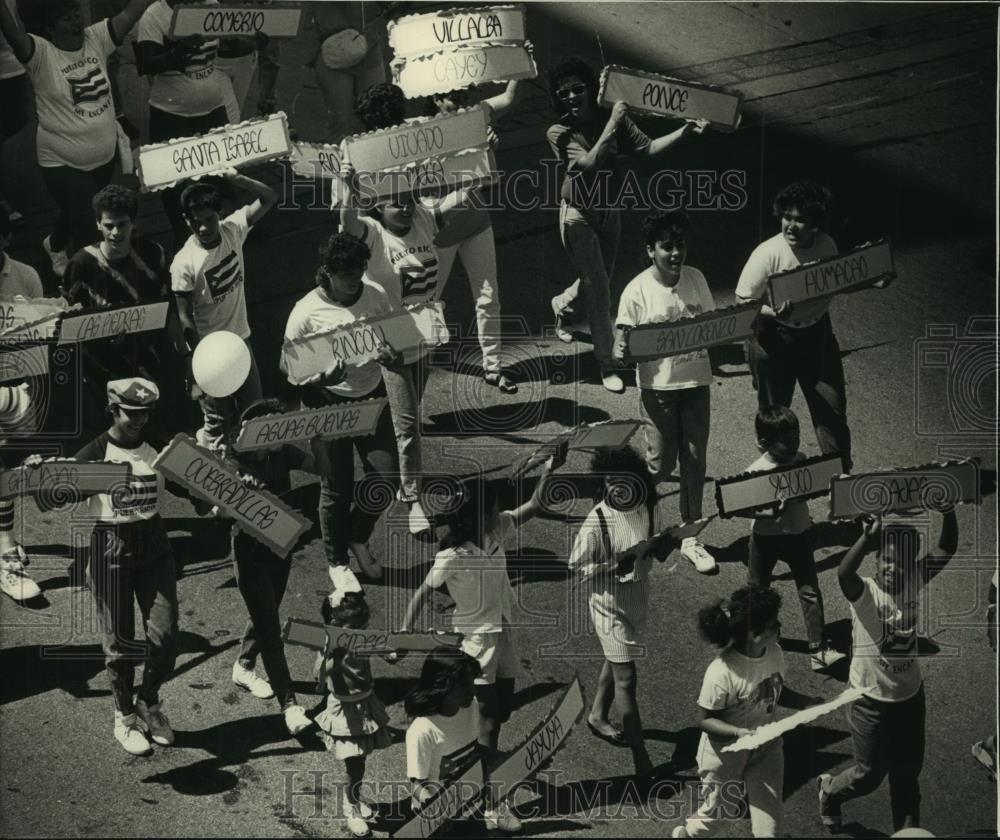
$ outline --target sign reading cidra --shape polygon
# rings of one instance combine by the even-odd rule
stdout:
[[[423,633],[399,633],[394,631],[371,629],[355,630],[316,622],[290,618],[284,625],[283,638],[286,643],[322,650],[328,645],[351,650],[357,655],[378,655],[395,651],[428,652],[441,645],[456,647],[462,642],[463,634],[438,631]]]
[[[169,33],[171,38],[181,38],[196,35],[207,37],[252,36],[262,34],[272,37],[294,37],[299,34],[302,21],[302,9],[298,7],[250,6],[225,4],[211,7],[188,5],[178,5],[174,7]]]
[[[237,451],[250,451],[280,447],[284,445],[309,441],[316,437],[327,439],[364,436],[374,432],[380,415],[388,402],[387,398],[347,402],[346,403],[285,413],[266,415],[244,422],[234,447]]]
[[[653,360],[739,341],[753,335],[755,321],[761,305],[759,301],[749,302],[667,322],[644,324],[628,329],[626,335],[629,361],[640,361]]]
[[[816,261],[769,277],[768,288],[772,306],[776,308],[786,301],[793,303],[857,291],[894,279],[896,275],[890,245],[886,240],[862,245],[847,254]]]
[[[279,556],[286,557],[299,538],[309,527],[308,521],[269,492],[255,489],[243,483],[235,469],[200,447],[188,436],[179,433],[159,455],[153,464],[153,468],[190,490],[192,494],[218,506],[242,531],[266,545]]]
[[[58,343],[62,344],[84,342],[128,334],[159,330],[165,328],[169,310],[169,301],[159,301],[151,303],[86,311],[66,317],[62,320]]]
[[[46,460],[36,465],[19,467],[0,473],[0,499],[8,499],[20,496],[32,495],[56,506],[71,503],[96,494],[111,493],[117,488],[127,490],[132,477],[131,467],[126,463],[93,462],[59,458]]]
[[[774,506],[791,499],[807,499],[829,494],[831,480],[843,472],[842,457],[838,454],[810,458],[784,465],[765,472],[752,472],[730,477],[721,478],[716,481],[716,497],[719,515],[725,518],[743,514],[748,515],[757,510]]]
[[[981,499],[979,465],[972,458],[916,467],[896,469],[834,478],[831,484],[831,519],[853,518],[866,514],[882,514],[898,511],[915,510],[938,510],[963,502],[979,503]]]
[[[140,147],[138,171],[143,190],[152,191],[168,188],[180,180],[209,174],[230,168],[238,168],[264,161],[288,156],[291,150],[285,113],[279,112],[266,118],[251,120],[217,129],[199,136],[178,139]]]
[[[602,70],[599,87],[598,104],[611,107],[616,101],[624,101],[630,108],[642,113],[692,120],[706,119],[715,130],[732,131],[739,126],[744,95],[712,86],[688,82],[649,72],[610,65]]]
[[[443,315],[443,303],[435,302],[407,308],[403,310],[358,321],[327,331],[323,331],[284,343],[282,353],[285,369],[292,384],[297,384],[311,376],[326,371],[335,360],[342,360],[349,364],[358,365],[376,359],[381,348],[387,344],[400,353],[427,347],[439,346],[449,340],[449,331]]]

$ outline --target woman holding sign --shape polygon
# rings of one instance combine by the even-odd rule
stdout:
[[[661,155],[689,134],[701,134],[707,125],[706,121],[690,122],[668,134],[652,140],[634,124],[624,102],[616,102],[610,112],[597,105],[598,84],[593,70],[579,58],[571,57],[558,62],[549,70],[549,83],[559,121],[548,128],[547,138],[553,152],[566,170],[561,188],[560,233],[563,244],[579,279],[551,302],[557,318],[557,331],[562,331],[562,321],[572,310],[575,300],[582,294],[587,310],[594,352],[600,366],[603,386],[614,393],[623,393],[624,385],[614,369],[612,354],[613,339],[610,290],[620,236],[621,220],[615,192],[621,170],[620,155],[635,158]]]

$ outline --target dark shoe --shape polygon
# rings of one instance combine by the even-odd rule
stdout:
[[[497,372],[488,372],[484,374],[484,380],[487,384],[497,388],[503,393],[508,394],[516,394],[518,391],[518,386],[501,373]]]

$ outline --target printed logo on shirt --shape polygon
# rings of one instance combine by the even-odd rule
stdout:
[[[112,510],[115,516],[128,516],[153,512],[157,509],[158,481],[156,474],[134,475],[126,488],[110,495]]]
[[[72,101],[75,107],[85,103],[97,102],[110,95],[110,86],[100,66],[97,66],[83,77],[77,78],[67,78],[71,88]]]
[[[214,64],[218,42],[213,40],[205,42],[198,51],[192,55],[185,67],[185,73],[190,77],[197,80],[206,78],[214,72]]]
[[[780,694],[783,683],[780,673],[777,672],[762,680],[756,687],[749,698],[749,702],[753,705],[759,705],[763,706],[767,714],[773,713],[778,697]]]
[[[231,251],[228,255],[212,268],[205,269],[205,277],[213,300],[218,301],[225,297],[231,290],[243,280],[239,258],[235,251]]]
[[[917,648],[916,618],[918,602],[914,601],[903,605],[902,609],[891,610],[884,607],[881,611],[882,636],[878,641],[879,652],[886,657],[907,657],[915,655]],[[888,663],[883,663],[883,667],[888,667]]]
[[[433,292],[437,284],[437,258],[432,256],[425,258],[421,258],[421,266],[405,265],[398,267],[401,284],[401,295],[404,299],[411,296],[425,295]]]

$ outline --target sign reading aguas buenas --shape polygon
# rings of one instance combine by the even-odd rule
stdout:
[[[333,405],[317,408],[257,417],[243,423],[239,436],[234,445],[236,451],[250,451],[280,447],[284,445],[309,441],[316,437],[328,439],[369,435],[374,432],[380,415],[388,402],[387,397]]]

